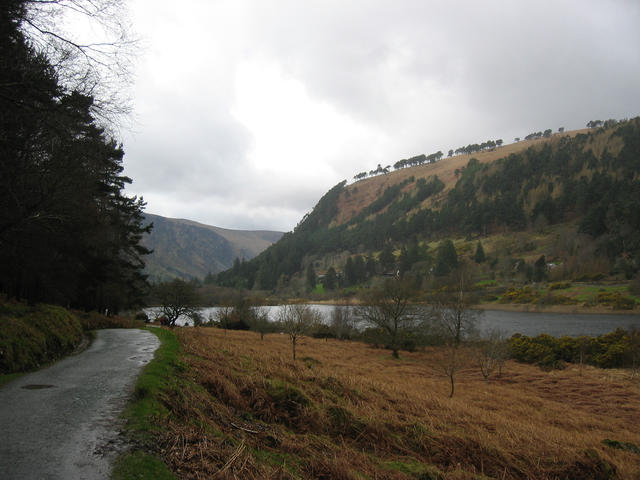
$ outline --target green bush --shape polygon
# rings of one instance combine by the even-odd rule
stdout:
[[[576,282],[597,282],[602,280],[607,277],[606,276],[606,275],[602,273],[599,273],[595,274],[585,274],[580,276],[573,279]]]
[[[601,368],[618,368],[632,366],[637,360],[640,354],[638,350],[637,333],[631,332],[619,328],[615,331],[596,337],[562,337],[558,338],[545,334],[531,337],[515,334],[509,341],[513,358],[519,362],[535,364],[546,369],[553,369],[564,368],[565,362],[577,362],[582,358],[584,362]]]
[[[554,295],[549,291],[545,296],[540,298],[539,303],[547,305],[575,305],[579,303],[577,299],[564,295]]]
[[[537,291],[528,286],[525,286],[519,289],[510,289],[504,293],[500,300],[500,303],[512,303],[523,304],[534,303],[538,302],[540,298]]]
[[[603,292],[598,292],[596,299],[597,303],[602,305],[614,307],[612,308],[616,309],[620,309],[629,310],[635,308],[636,301],[633,298],[623,296],[620,292],[609,292],[605,291]]]

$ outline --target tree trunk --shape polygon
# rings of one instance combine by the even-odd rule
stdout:
[[[293,357],[294,362],[296,359],[296,337],[292,337],[292,341]]]
[[[454,376],[455,375],[451,374],[448,376],[450,377],[451,389],[450,393],[449,398],[452,398],[454,394]]]

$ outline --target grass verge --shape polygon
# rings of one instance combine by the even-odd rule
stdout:
[[[123,456],[117,460],[111,478],[113,480],[143,480],[147,479],[162,480],[175,480],[176,478],[167,468],[165,464],[157,457],[141,451],[136,451]]]
[[[159,338],[161,344],[156,351],[153,359],[144,369],[137,382],[134,393],[134,398],[124,413],[127,423],[127,428],[130,439],[135,447],[129,452],[121,456],[116,462],[110,480],[149,479],[172,479],[176,478],[167,468],[161,459],[154,452],[154,438],[158,435],[159,425],[170,413],[162,399],[166,392],[174,390],[178,388],[176,384],[179,380],[175,373],[182,369],[182,365],[179,359],[180,348],[176,336],[170,331],[158,328],[147,328]]]

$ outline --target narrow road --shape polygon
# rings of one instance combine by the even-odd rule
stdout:
[[[159,342],[154,334],[142,330],[112,329],[98,331],[96,339],[86,351],[62,360],[45,369],[24,376],[0,387],[0,480],[21,479],[37,480],[62,479],[106,479],[110,475],[113,459],[125,446],[120,430],[123,424],[119,418],[133,390],[135,381],[143,366],[151,360]]]

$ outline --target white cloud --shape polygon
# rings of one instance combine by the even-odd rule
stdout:
[[[353,153],[353,144],[368,150],[367,143],[372,134],[346,115],[327,102],[311,98],[302,83],[298,80],[287,76],[279,70],[277,64],[260,61],[245,61],[238,65],[236,92],[237,101],[233,111],[234,116],[253,134],[253,146],[248,156],[252,166],[260,174],[274,175],[289,181],[320,182],[331,182],[338,176],[343,175],[345,160],[352,170],[354,161],[347,157]]]

